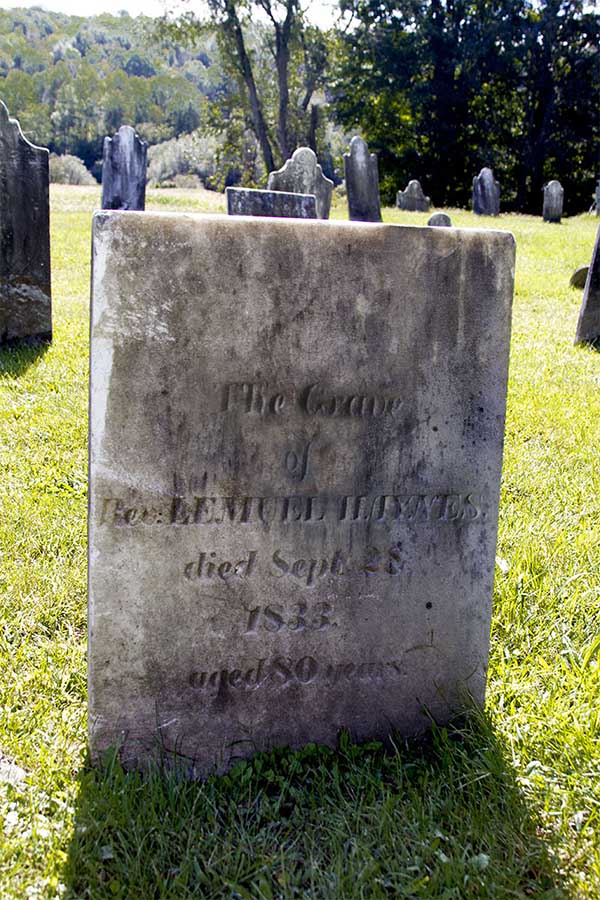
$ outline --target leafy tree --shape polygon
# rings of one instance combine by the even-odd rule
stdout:
[[[230,98],[234,93],[243,105],[244,123],[237,116],[237,140],[250,128],[256,137],[267,172],[276,168],[276,164],[288,158],[301,140],[310,134],[311,102],[315,93],[323,84],[328,59],[328,44],[318,30],[306,25],[299,0],[208,0],[209,19],[203,21],[190,12],[174,20],[164,19],[160,33],[192,44],[208,31],[216,29],[224,67],[237,86],[228,93]],[[259,16],[263,19],[259,24],[251,22]],[[226,122],[231,126],[231,108]],[[317,134],[313,123],[313,137]]]
[[[351,24],[339,38],[331,96],[338,120],[347,128],[358,128],[379,154],[384,194],[392,202],[394,191],[412,177],[420,178],[437,203],[467,205],[472,177],[482,165],[491,165],[502,183],[503,199],[521,210],[539,211],[543,181],[554,176],[564,181],[570,203],[581,206],[585,180],[592,178],[598,138],[597,99],[599,95],[598,17],[576,0],[468,0],[343,0],[343,8]]]

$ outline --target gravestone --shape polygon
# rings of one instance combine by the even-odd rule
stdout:
[[[0,280],[1,288],[0,311],[0,344],[28,340],[50,340],[52,336],[49,213],[49,150],[32,145],[23,135],[18,120],[9,117],[7,107],[0,100]]]
[[[451,227],[452,224],[451,219],[447,214],[443,213],[434,213],[429,219],[427,223],[429,226],[440,227]]]
[[[431,202],[430,198],[424,194],[420,182],[413,178],[408,184],[405,190],[397,192],[396,206],[400,209],[407,211],[412,211],[427,212],[430,210]]]
[[[354,136],[350,143],[350,152],[344,155],[344,166],[349,215],[350,220],[370,222],[382,222],[380,205],[377,155],[369,153],[367,143],[359,136]]]
[[[227,187],[226,191],[227,201],[227,210],[229,215],[244,215],[270,217],[286,217],[316,219],[316,203],[314,195],[301,194],[287,192]]]
[[[560,223],[561,221],[563,208],[564,190],[559,181],[552,179],[543,189],[543,221],[551,223]]]
[[[281,169],[271,172],[268,177],[268,189],[274,191],[284,191],[288,192],[314,195],[316,200],[317,217],[326,220],[329,216],[333,186],[333,182],[325,176],[313,150],[307,147],[299,147]]]
[[[596,215],[600,217],[600,180],[598,180],[596,185],[595,198],[595,203]]]
[[[600,337],[600,227],[599,227],[584,290],[581,308],[576,331],[575,344],[596,342]]]
[[[573,273],[570,279],[570,286],[579,289],[584,289],[586,281],[589,270],[589,266],[587,265],[585,266],[579,266]]]
[[[123,124],[113,138],[105,137],[103,147],[102,182],[102,208],[114,210],[145,210],[147,151],[147,144],[139,137],[131,126]]]
[[[93,759],[117,744],[126,767],[141,765],[159,752],[177,754],[192,775],[226,769],[232,759],[274,746],[299,747],[310,740],[334,746],[341,728],[357,740],[418,733],[464,708],[468,696],[483,704],[488,650],[505,406],[515,243],[508,232],[200,215],[96,213],[93,231],[89,573],[90,607],[90,736]]]
[[[494,179],[493,171],[489,168],[483,167],[478,176],[474,177],[473,182],[472,200],[473,212],[478,215],[498,216],[500,211],[500,184]]]

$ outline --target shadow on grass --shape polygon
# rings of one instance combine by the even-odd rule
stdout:
[[[68,898],[162,898],[223,897],[242,898],[307,897],[313,898],[392,897],[471,898],[511,896],[545,898],[569,897],[569,892],[554,864],[553,849],[540,838],[535,812],[528,808],[503,747],[488,720],[479,713],[457,728],[436,729],[422,743],[398,741],[391,752],[378,743],[353,745],[344,734],[336,751],[311,744],[301,751],[277,750],[237,764],[228,775],[195,784],[175,775],[124,773],[114,755],[99,769],[86,768],[79,775],[79,796],[72,842],[62,878]]]
[[[51,340],[47,338],[32,338],[10,342],[0,346],[0,377],[5,376],[19,377],[27,371],[29,367],[45,354],[51,345]]]

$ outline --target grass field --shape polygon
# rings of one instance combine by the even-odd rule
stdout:
[[[589,262],[598,220],[586,215],[549,226],[537,218],[513,215],[482,221],[463,211],[450,211],[455,225],[509,228],[517,238],[517,276],[487,711],[454,729],[437,730],[424,744],[400,743],[391,755],[375,744],[356,748],[343,739],[337,752],[310,746],[300,753],[277,751],[205,784],[124,774],[114,759],[95,771],[86,762],[86,466],[90,213],[100,198],[97,189],[57,187],[52,188],[52,247],[55,333],[52,346],[0,352],[0,898],[148,898],[274,897],[599,898],[600,886],[600,354],[572,345],[581,294],[567,284],[573,268]],[[206,192],[149,191],[148,209],[224,211],[223,197]],[[387,209],[385,221],[422,225],[428,216]]]

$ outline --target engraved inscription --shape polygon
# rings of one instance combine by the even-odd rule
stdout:
[[[387,548],[379,548],[371,545],[367,546],[364,557],[357,561],[337,548],[330,556],[319,558],[295,558],[277,548],[266,564],[262,563],[258,551],[250,550],[243,558],[236,561],[218,558],[215,551],[200,551],[196,559],[185,564],[183,572],[185,578],[191,581],[199,580],[214,580],[247,579],[254,575],[272,577],[278,579],[286,578],[303,586],[312,587],[322,579],[333,577],[386,575],[391,576],[398,576],[403,568],[401,552],[401,542]]]
[[[300,481],[305,479],[308,469],[308,458],[310,449],[315,437],[313,437],[298,450],[288,450],[285,455],[284,466],[290,476]]]
[[[141,501],[129,502],[119,498],[103,498],[100,511],[100,523],[119,527],[175,525],[180,526],[193,526],[297,524],[317,525],[326,521],[347,524],[376,522],[385,523],[404,522],[414,524],[464,524],[482,518],[481,500],[477,494],[470,492],[458,493],[418,494],[399,495],[395,494],[327,496],[302,495],[259,497],[239,496],[174,496],[159,506]]]
[[[317,681],[332,685],[347,681],[358,681],[377,684],[406,677],[407,667],[401,660],[352,662],[348,661],[333,663],[306,656],[296,659],[283,656],[276,656],[271,659],[261,658],[252,663],[247,667],[192,671],[188,679],[190,687],[214,697],[230,689],[251,692],[267,687],[282,689],[290,685],[307,685]],[[425,651],[434,649],[433,644],[421,648]]]
[[[332,606],[325,602],[317,604],[313,609],[309,610],[307,603],[301,602],[294,606],[295,612],[289,617],[281,605],[273,604],[263,607],[257,607],[247,610],[246,628],[243,632],[244,635],[255,635],[262,631],[277,633],[284,631],[295,633],[301,633],[307,631],[323,631],[336,628],[338,624],[332,620],[333,610]]]
[[[380,418],[398,416],[404,402],[401,398],[386,396],[379,393],[348,392],[338,393],[330,391],[317,383],[311,384],[301,389],[292,389],[288,394],[275,390],[267,384],[250,382],[237,382],[225,385],[223,389],[221,407],[222,412],[234,412],[262,416],[281,416],[287,411],[293,409],[310,416],[345,418]]]

